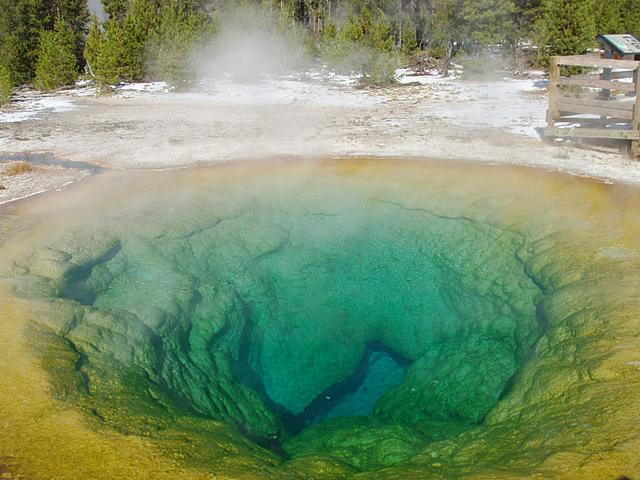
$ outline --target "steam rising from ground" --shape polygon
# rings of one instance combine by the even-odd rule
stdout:
[[[311,57],[305,43],[305,34],[302,28],[284,18],[279,18],[264,8],[248,5],[241,5],[221,10],[217,21],[217,30],[213,39],[204,46],[197,49],[192,54],[193,69],[200,78],[212,79],[224,76],[231,77],[241,81],[250,80],[263,75],[279,75],[301,70],[310,65]]]

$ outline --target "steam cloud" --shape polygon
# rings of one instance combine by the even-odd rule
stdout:
[[[193,69],[200,78],[214,79],[223,76],[231,76],[240,81],[250,80],[263,75],[278,75],[301,69],[310,64],[311,58],[304,44],[304,34],[295,25],[285,24],[267,10],[256,6],[244,5],[220,10],[215,37],[206,45],[197,49],[192,55]]]

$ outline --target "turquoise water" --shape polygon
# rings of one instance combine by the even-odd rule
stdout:
[[[58,300],[57,328],[78,358],[75,367],[88,391],[92,411],[106,422],[126,431],[126,424],[112,400],[115,391],[130,410],[151,416],[179,410],[195,416],[226,421],[252,440],[290,457],[328,448],[328,444],[365,435],[367,448],[378,441],[382,452],[346,460],[359,467],[388,465],[406,459],[431,440],[480,423],[505,392],[543,331],[536,307],[543,294],[526,272],[520,257],[526,246],[523,234],[450,208],[448,213],[425,197],[419,205],[404,204],[393,185],[360,186],[348,180],[308,181],[295,187],[258,183],[206,187],[156,197],[153,203],[133,206],[69,236],[38,255],[53,259],[64,273],[47,288]]]
[[[633,477],[638,470],[638,335],[638,190],[526,169],[388,160],[236,164],[175,172],[103,173],[64,190],[5,209],[0,288],[4,345],[0,352],[3,376],[0,455],[15,475],[27,478],[130,478],[337,479],[566,478]]]
[[[374,345],[368,347],[361,363],[352,376],[340,383],[335,385],[315,399],[321,404],[318,408],[319,412],[312,417],[312,423],[319,423],[336,417],[355,416],[368,416],[373,412],[376,402],[387,391],[401,384],[411,363],[404,359],[400,358],[392,352],[387,351],[384,345]]]

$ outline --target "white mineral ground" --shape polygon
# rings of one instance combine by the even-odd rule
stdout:
[[[11,104],[0,111],[0,156],[48,153],[62,159],[95,163],[108,168],[120,169],[175,168],[198,164],[286,156],[374,156],[413,157],[534,166],[618,182],[640,183],[640,165],[614,149],[580,148],[569,142],[544,142],[538,132],[544,125],[547,98],[544,77],[532,74],[529,79],[477,82],[412,75],[407,71],[398,71],[401,85],[372,89],[355,89],[351,78],[308,73],[284,78],[269,78],[249,83],[220,81],[203,84],[198,93],[178,93],[170,91],[164,84],[135,84],[119,88],[113,96],[99,96],[88,84],[54,95],[44,95],[29,91],[20,92]],[[61,187],[83,176],[83,171],[57,168],[43,168],[25,178],[1,177],[0,203]]]

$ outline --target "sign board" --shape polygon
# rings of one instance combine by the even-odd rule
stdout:
[[[618,35],[599,35],[598,38],[604,45],[609,47],[616,53],[620,55],[640,55],[640,40],[636,39],[633,35],[627,34],[622,34]]]

